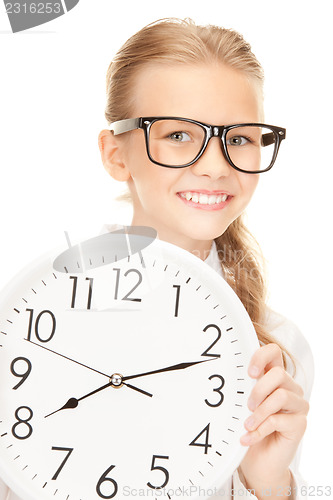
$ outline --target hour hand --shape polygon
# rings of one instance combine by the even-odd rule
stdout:
[[[50,416],[62,410],[69,409],[75,409],[79,404],[79,402],[105,389],[109,387],[118,387],[113,383],[115,382],[111,380],[110,382],[79,398],[78,399],[73,397],[68,400],[62,407],[56,410],[45,416],[45,418]],[[122,384],[118,386],[124,385],[134,390],[150,397],[154,396],[150,393],[130,384],[122,382]]]
[[[62,410],[67,409],[73,409],[77,407],[79,403],[79,400],[75,398],[70,398],[65,405],[57,410],[56,410],[45,416],[45,418],[46,418]]]

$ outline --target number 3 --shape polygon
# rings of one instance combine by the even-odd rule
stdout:
[[[220,390],[224,387],[225,379],[220,375],[216,374],[209,376],[209,380],[213,380],[211,379],[216,378],[220,379],[221,383],[222,384],[218,387],[213,389],[213,391],[218,393],[220,396],[220,398],[218,402],[214,404],[209,402],[206,398],[205,400],[206,404],[211,407],[217,407],[221,405],[224,399],[224,395],[223,394]]]

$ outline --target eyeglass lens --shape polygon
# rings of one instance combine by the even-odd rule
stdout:
[[[161,119],[155,122],[151,125],[149,137],[149,148],[152,159],[167,166],[181,166],[191,162],[198,156],[205,142],[205,129],[197,124],[185,121]],[[275,149],[275,136],[271,129],[259,126],[246,126],[242,127],[236,127],[229,130],[226,136],[226,144],[227,152],[232,163],[240,169],[248,171],[264,170],[269,167],[272,161]]]

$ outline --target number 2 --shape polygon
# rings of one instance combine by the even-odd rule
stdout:
[[[214,354],[209,352],[212,348],[219,340],[221,337],[221,331],[219,327],[217,325],[213,324],[208,324],[203,330],[205,333],[208,329],[213,328],[215,328],[217,331],[217,336],[213,343],[201,354],[202,356],[215,357],[221,357],[220,354]]]
[[[140,272],[136,269],[128,269],[124,274],[125,278],[126,277],[131,273],[136,273],[138,276],[138,280],[136,284],[134,286],[121,300],[133,301],[137,302],[141,302],[141,298],[134,298],[129,296],[138,288],[142,281],[142,276]],[[116,283],[114,299],[117,300],[118,298],[118,293],[120,277],[120,273],[121,269],[117,268],[112,269],[117,272]]]

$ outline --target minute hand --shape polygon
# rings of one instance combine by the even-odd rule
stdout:
[[[213,360],[217,359],[219,359],[214,357],[214,358],[197,361],[191,362],[187,362],[181,363],[167,367],[160,369],[155,370],[134,375],[126,376],[122,378],[123,381],[154,374],[170,371],[185,369],[194,365]]]

